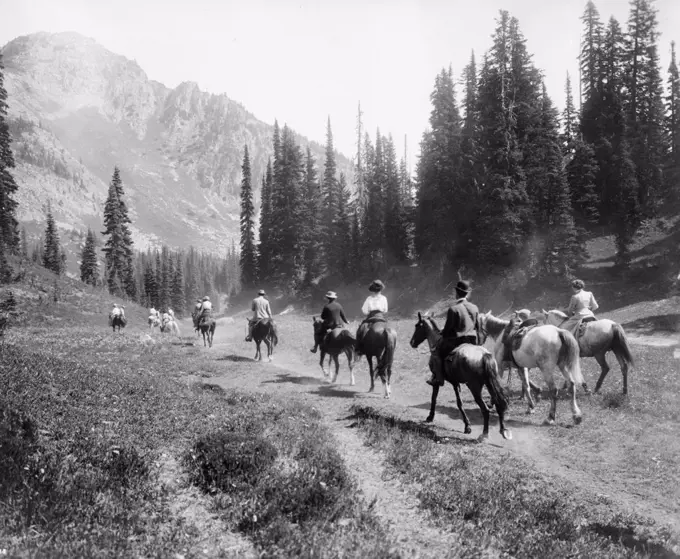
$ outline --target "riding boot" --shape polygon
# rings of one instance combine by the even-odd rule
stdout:
[[[318,344],[315,343],[314,347],[310,349],[311,354],[312,353],[316,353],[317,351]]]

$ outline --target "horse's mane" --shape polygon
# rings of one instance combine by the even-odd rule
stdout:
[[[487,314],[485,319],[486,329],[489,334],[494,337],[501,333],[508,325],[511,321],[501,319],[494,316],[490,314]]]
[[[565,313],[558,309],[554,309],[546,312],[549,313],[547,314],[551,313],[561,318],[565,318],[569,317]]]
[[[441,333],[440,330],[433,317],[427,317],[427,319],[431,325],[433,329],[436,333]]]

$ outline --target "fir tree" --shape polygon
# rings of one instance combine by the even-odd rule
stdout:
[[[4,67],[2,63],[2,56],[0,52],[0,243],[4,245],[9,252],[14,253],[19,252],[19,238],[18,223],[16,217],[17,204],[15,197],[18,187],[10,170],[16,166],[11,146],[11,138],[7,118],[8,112],[7,93],[4,87]]]
[[[270,277],[270,272],[269,261],[271,257],[272,250],[270,241],[271,219],[271,194],[273,178],[271,160],[269,158],[266,169],[266,173],[262,180],[259,232],[259,271],[260,279],[266,282]]]
[[[5,252],[5,247],[3,243],[0,243],[0,284],[8,283],[11,281],[13,272],[12,268],[7,259]]]
[[[578,116],[574,106],[570,75],[567,72],[565,84],[565,107],[562,114],[562,118],[563,132],[561,138],[564,153],[569,157],[573,156],[576,142],[578,138]]]
[[[29,250],[28,246],[27,235],[25,227],[21,227],[20,244],[20,253],[23,258],[29,258]]]
[[[171,305],[178,317],[181,317],[187,309],[187,303],[185,298],[184,285],[184,277],[181,253],[177,253],[175,260],[174,269],[171,285]]]
[[[134,280],[134,271],[132,259],[133,255],[133,247],[131,235],[128,224],[130,223],[127,207],[123,199],[124,193],[119,169],[115,166],[104,210],[104,225],[105,229],[102,233],[107,239],[103,251],[105,255],[106,283],[110,292],[115,295],[127,295],[134,298],[136,294],[136,284]]]
[[[310,148],[307,146],[304,182],[304,215],[300,225],[303,229],[301,242],[304,253],[304,265],[305,273],[304,288],[308,290],[314,279],[320,272],[321,264],[320,260],[323,252],[323,240],[320,234],[321,192],[314,159]]]
[[[145,302],[146,306],[157,308],[159,298],[158,285],[156,281],[156,276],[152,264],[149,260],[145,265],[143,274],[144,288],[144,292],[146,296],[146,300]]]
[[[93,231],[88,228],[86,240],[81,253],[80,276],[81,281],[92,286],[97,286],[99,282],[99,265],[97,255],[96,239]]]
[[[62,269],[61,258],[61,249],[58,231],[52,213],[50,204],[47,205],[46,224],[43,253],[43,266],[56,274],[60,274]]]
[[[250,163],[247,145],[244,148],[244,154],[242,168],[242,180],[240,196],[241,202],[240,225],[240,248],[241,282],[243,286],[249,288],[255,285],[257,278],[257,258],[255,242],[255,211],[253,203],[252,181]]]
[[[589,0],[587,4],[581,20],[584,26],[584,30],[582,34],[581,51],[579,59],[580,63],[582,95],[584,96],[583,103],[599,90],[601,85],[601,75],[600,71],[601,61],[601,50],[603,35],[603,28],[598,11],[593,2]]]
[[[324,238],[324,246],[325,262],[332,274],[341,271],[340,254],[340,248],[337,236],[338,227],[339,197],[339,187],[336,175],[337,169],[330,118],[327,122],[324,171],[322,186],[324,205],[322,220],[322,226]]]
[[[680,75],[676,60],[675,41],[671,42],[671,61],[668,70],[668,91],[666,101],[667,114],[665,122],[665,128],[668,139],[668,150],[665,163],[665,169],[667,188],[672,189],[673,201],[677,201],[678,192],[677,185],[680,178]]]

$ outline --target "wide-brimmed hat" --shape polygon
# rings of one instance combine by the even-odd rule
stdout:
[[[333,299],[337,299],[337,294],[333,291],[327,291],[327,292],[325,295],[326,298]]]
[[[208,296],[204,296],[203,299],[203,301],[208,301],[210,300]]]
[[[265,291],[264,289],[260,289],[258,292],[258,295],[266,295]]]
[[[370,285],[368,289],[373,292],[378,292],[384,289],[385,287],[382,281],[378,279],[379,280],[374,280]]]
[[[471,292],[471,288],[469,282],[464,280],[460,280],[456,285],[456,291],[458,291],[466,294]]]

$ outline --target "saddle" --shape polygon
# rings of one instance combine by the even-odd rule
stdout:
[[[577,339],[578,339],[584,335],[587,328],[587,324],[598,320],[597,318],[593,316],[589,316],[582,319],[579,324],[577,330]]]
[[[368,316],[364,319],[363,323],[370,324],[383,322],[381,323],[386,323],[387,321],[382,312],[378,311],[371,311]]]
[[[516,366],[512,352],[517,350],[521,346],[523,339],[528,332],[540,324],[537,319],[528,319],[518,324],[518,323],[510,322],[503,332],[504,353],[503,358],[504,361],[510,361]]]

